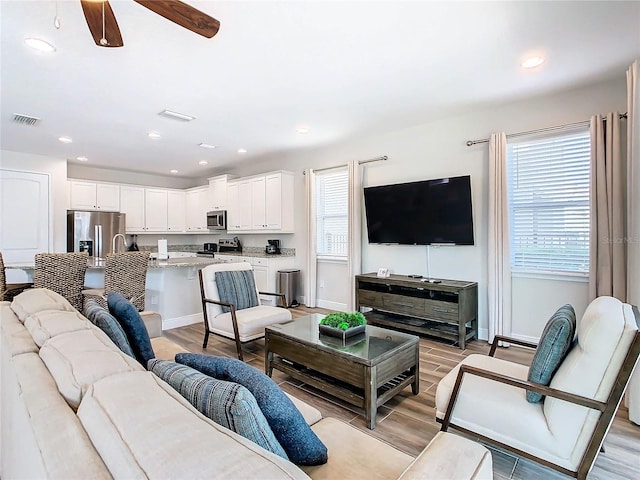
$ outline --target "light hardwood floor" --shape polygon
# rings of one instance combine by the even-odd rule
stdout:
[[[435,421],[434,396],[438,381],[466,356],[472,353],[488,353],[489,347],[485,341],[471,341],[464,351],[440,341],[420,338],[420,394],[413,396],[410,387],[378,409],[376,427],[373,431],[366,428],[362,410],[328,396],[280,372],[274,371],[273,378],[287,392],[318,408],[324,417],[331,416],[349,423],[365,432],[378,438],[413,456],[417,456],[439,430],[439,425]],[[627,410],[622,407],[616,416],[612,427],[605,440],[605,453],[600,453],[588,478],[592,480],[624,480],[640,478],[640,427],[628,421]],[[507,479],[564,479],[568,477],[529,461],[491,448],[493,454],[494,478],[498,480]],[[196,324],[163,332],[164,336],[193,352],[199,352],[222,356],[236,357],[235,344],[231,341],[214,335],[210,336],[207,349],[202,349],[203,325]],[[264,372],[264,343],[262,339],[243,345],[245,361]],[[528,365],[533,353],[527,349],[512,347],[499,350],[498,357]],[[298,307],[291,310],[294,318],[316,312],[330,313],[324,310]]]

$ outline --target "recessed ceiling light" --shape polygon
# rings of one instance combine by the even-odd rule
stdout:
[[[247,150],[243,148],[241,148],[237,150],[237,153],[242,154],[248,153],[247,152]]]
[[[198,162],[200,164],[198,165],[204,166],[208,165],[208,161],[204,160],[202,160]]]
[[[521,64],[522,67],[526,69],[534,68],[540,65],[544,62],[544,58],[543,58],[539,56],[533,56],[524,60]]]
[[[60,141],[60,142],[68,144],[68,143],[72,143],[73,140],[70,137],[66,136],[62,136],[57,139]]]
[[[50,53],[56,50],[54,46],[47,42],[41,39],[35,38],[25,38],[25,43],[30,47],[40,51]]]
[[[307,127],[298,127],[296,130],[298,134],[308,134],[309,132],[309,128]]]
[[[157,132],[152,131],[148,133],[148,137],[154,139],[160,139],[161,137],[161,135]]]
[[[216,147],[217,146],[205,143],[200,143],[199,146],[203,148],[211,149],[215,149]]]
[[[170,170],[170,173],[175,174],[179,173],[178,172],[178,170],[174,169]]]
[[[165,109],[158,114],[164,116],[183,121],[191,121],[195,119],[196,117]]]
[[[85,156],[80,156],[76,157],[76,160],[83,162],[89,161],[87,160],[89,159]]]

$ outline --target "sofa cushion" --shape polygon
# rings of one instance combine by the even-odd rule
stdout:
[[[39,348],[35,343],[26,328],[20,321],[11,308],[9,302],[2,302],[0,305],[0,324],[5,342],[3,345],[7,350],[10,357],[26,353],[37,353]]]
[[[24,324],[35,343],[40,347],[49,339],[61,334],[68,333],[80,330],[86,330],[90,328],[90,325],[86,318],[76,311],[45,310],[28,315],[25,320]]]
[[[48,340],[40,349],[39,354],[55,381],[61,394],[73,409],[77,408],[83,396],[91,384],[100,379],[117,373],[143,370],[138,362],[121,352],[102,331],[95,327],[85,330],[81,330],[56,336]]]
[[[38,312],[46,310],[76,311],[74,307],[60,294],[44,288],[33,288],[25,291],[14,298],[11,304],[11,308],[18,317],[23,324],[28,315]]]
[[[220,301],[233,304],[236,310],[241,310],[259,305],[254,278],[253,270],[238,270],[236,271],[225,271],[215,272],[215,279],[218,289]],[[230,308],[225,306],[221,306],[223,312],[230,312]]]
[[[291,313],[288,309],[265,305],[260,305],[235,312],[238,325],[239,337],[241,342],[249,341],[264,336],[264,330],[266,326],[284,322],[291,320]],[[214,318],[209,317],[210,328],[214,333],[226,336],[233,335],[233,328],[231,312],[221,314]]]
[[[148,369],[170,385],[186,399],[200,412],[215,422],[239,434],[283,458],[288,459],[284,451],[278,442],[252,394],[244,387],[236,383],[215,379],[187,366],[164,360],[151,359],[149,363]]]
[[[223,380],[239,383],[244,386],[252,393],[266,418],[273,432],[289,458],[294,463],[300,465],[315,465],[327,463],[327,450],[325,446],[311,429],[301,414],[286,395],[272,379],[257,369],[236,359],[201,354],[183,353],[176,355],[176,362],[187,365],[209,376]]]
[[[193,407],[177,392],[150,372],[131,372],[108,377],[94,383],[85,396],[78,410],[78,416],[94,445],[114,478],[147,478],[180,479],[198,478],[259,479],[277,478],[284,479],[309,479],[303,472],[291,463],[205,417]]]
[[[85,313],[88,319],[95,325],[102,330],[121,351],[133,358],[135,358],[134,354],[127,338],[126,334],[117,320],[105,309],[97,301],[89,299],[85,304]]]
[[[558,309],[548,321],[544,328],[538,345],[531,363],[528,375],[528,380],[535,383],[548,386],[554,374],[566,356],[572,345],[576,327],[576,321],[574,308],[570,304],[566,304]],[[534,403],[542,402],[544,395],[528,390],[526,394],[527,401]]]
[[[155,358],[149,335],[142,319],[136,307],[120,293],[110,291],[107,295],[107,301],[109,312],[118,320],[126,335],[136,359],[146,368],[149,360]]]

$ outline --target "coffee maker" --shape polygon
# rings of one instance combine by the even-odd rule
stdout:
[[[279,254],[281,253],[280,246],[280,240],[275,239],[273,240],[267,240],[268,244],[265,248],[265,253],[268,254]]]

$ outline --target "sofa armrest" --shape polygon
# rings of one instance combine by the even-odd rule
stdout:
[[[495,352],[500,341],[506,342],[507,343],[511,343],[530,348],[535,349],[537,348],[537,344],[535,343],[517,339],[501,335],[495,335],[489,354],[489,356],[495,356]]]
[[[577,395],[553,388],[490,371],[467,365],[461,365],[456,380],[442,423],[441,431],[447,431],[455,405],[459,391],[462,386],[462,381],[465,373],[482,377],[497,382],[532,391],[547,396],[552,397],[602,412],[606,409],[607,404],[590,398]]]

